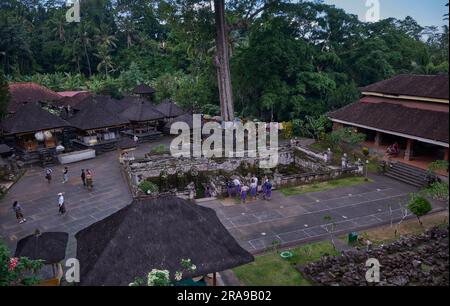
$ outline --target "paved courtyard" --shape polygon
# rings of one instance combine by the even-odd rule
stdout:
[[[331,215],[337,224],[336,230],[347,232],[388,222],[390,218],[389,213],[389,204],[396,204],[416,189],[385,177],[373,176],[374,182],[356,186],[297,196],[286,197],[275,191],[272,200],[268,202],[260,200],[244,205],[226,206],[216,200],[204,202],[200,204],[215,209],[224,225],[243,247],[252,252],[259,252],[277,240],[287,245],[304,242],[328,236],[324,226],[324,216]],[[76,253],[76,242],[74,236],[78,231],[106,217],[129,204],[132,200],[119,166],[117,152],[110,152],[94,159],[69,165],[70,179],[67,184],[62,184],[62,166],[54,167],[54,178],[51,184],[46,183],[42,167],[30,168],[25,175],[0,202],[0,235],[13,251],[18,240],[33,233],[37,229],[44,231],[68,231],[70,238],[66,257],[74,257]],[[83,187],[80,178],[81,168],[89,168],[94,170],[94,189],[91,193]],[[20,201],[28,222],[18,225],[11,206],[14,200]],[[58,216],[57,193],[64,192],[68,212],[64,217]],[[160,142],[140,146],[137,155],[142,155],[153,147],[162,143],[168,145],[170,138],[163,138]],[[401,212],[397,209],[393,214],[398,217]],[[435,203],[435,209],[441,208],[439,203]]]
[[[329,234],[326,229],[330,226],[324,220],[324,216],[331,216],[335,225],[335,234],[342,234],[360,230],[379,225],[390,223],[391,217],[395,220],[401,219],[402,215],[399,203],[406,203],[409,193],[417,191],[414,187],[398,182],[383,176],[372,175],[373,182],[351,187],[346,187],[320,192],[287,197],[275,191],[271,201],[258,200],[244,205],[227,206],[216,200],[202,203],[203,206],[214,208],[222,222],[229,231],[242,246],[251,252],[256,253],[264,250],[277,240],[284,246],[296,245],[306,242],[329,238]],[[434,202],[433,206],[435,211],[445,208],[444,203]],[[391,216],[390,206],[393,212]]]

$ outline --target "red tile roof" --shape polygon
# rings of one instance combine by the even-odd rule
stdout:
[[[381,81],[361,88],[362,92],[380,93],[390,95],[400,95],[420,97],[425,98],[442,99],[449,100],[449,82],[448,75],[423,75],[401,74],[390,79]]]
[[[23,105],[28,102],[35,102],[56,101],[61,99],[62,97],[55,92],[43,86],[36,83],[28,82],[23,83],[13,83],[9,85],[9,90],[11,95],[11,99],[8,108],[8,112],[14,113]]]
[[[389,103],[371,103],[357,102],[330,113],[327,115],[332,119],[372,128],[404,134],[441,142],[449,144],[449,117],[448,113],[407,107],[401,105]]]

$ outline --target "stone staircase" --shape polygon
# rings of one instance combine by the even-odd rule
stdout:
[[[405,183],[419,188],[423,187],[427,184],[428,172],[425,170],[418,168],[399,162],[392,162],[386,166],[384,174],[389,177],[394,179]]]

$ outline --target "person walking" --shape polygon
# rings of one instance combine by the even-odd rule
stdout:
[[[45,173],[45,178],[48,182],[49,184],[51,183],[52,175],[53,170],[50,168],[46,168]]]
[[[233,181],[233,183],[235,187],[236,191],[236,195],[239,196],[241,192],[241,184],[240,180],[236,177]]]
[[[83,186],[86,187],[86,174],[84,169],[82,169],[81,172],[81,179],[83,183]]]
[[[251,181],[250,188],[250,195],[255,201],[257,197],[258,182],[258,179],[254,176]]]
[[[68,182],[68,167],[64,167],[63,174],[63,182],[64,184]]]
[[[263,196],[265,200],[271,200],[272,190],[272,185],[269,179],[267,179],[263,186],[264,194]]]
[[[15,213],[17,221],[21,224],[27,221],[26,220],[24,217],[21,205],[16,201],[13,204],[13,209]]]
[[[241,192],[241,200],[244,205],[246,202],[247,196],[248,190],[249,192],[249,187],[245,185],[243,187],[242,185]]]
[[[65,201],[64,197],[62,193],[59,193],[58,195],[58,199],[59,215],[63,216],[66,212]]]
[[[86,182],[88,190],[91,191],[93,188],[93,175],[91,170],[89,169],[87,169],[86,174]]]

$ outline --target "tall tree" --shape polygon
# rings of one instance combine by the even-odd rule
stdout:
[[[234,120],[234,114],[233,95],[231,81],[231,77],[229,61],[228,31],[228,28],[225,19],[225,7],[224,0],[215,0],[214,2],[216,29],[216,52],[214,62],[217,72],[217,76],[219,93],[222,117],[224,121],[230,121]]]
[[[7,111],[10,98],[8,81],[7,82],[3,72],[1,68],[0,70],[0,120],[4,118],[7,114]]]

